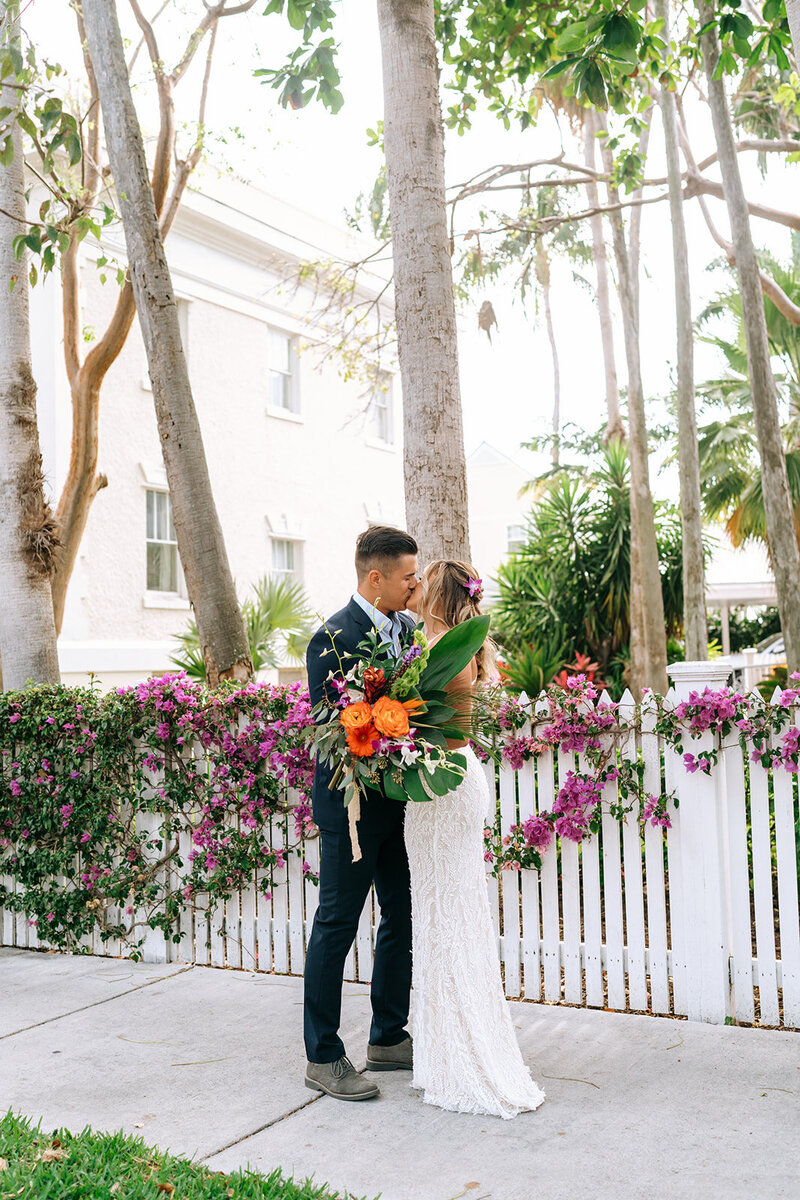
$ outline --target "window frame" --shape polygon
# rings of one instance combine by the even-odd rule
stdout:
[[[526,526],[520,523],[506,524],[506,554],[517,553],[524,548],[526,541]],[[513,534],[518,531],[521,536],[515,538]]]
[[[271,578],[280,579],[286,579],[294,583],[303,584],[304,557],[303,552],[304,539],[291,535],[284,531],[279,530],[269,533],[270,545],[270,563],[269,572]],[[278,543],[291,549],[293,566],[289,569],[275,567],[275,550]]]
[[[268,325],[267,375],[267,409],[272,414],[297,419],[300,415],[300,399],[297,342],[296,336],[281,328]],[[273,365],[273,343],[275,338],[284,338],[288,346],[288,369]],[[289,404],[274,404],[272,396],[272,382],[277,375],[284,381],[284,388],[289,400]]]
[[[158,486],[148,482],[145,487],[145,606],[151,607],[158,606],[155,602],[159,600],[172,601],[179,601],[182,608],[187,602],[187,592],[178,547],[177,535],[174,526],[171,494],[167,487]],[[176,589],[166,590],[149,586],[149,574],[148,547],[151,545],[174,547],[175,563]],[[155,496],[166,496],[168,504],[168,520],[175,535],[174,540],[150,537],[148,531],[148,500],[151,493]]]
[[[395,433],[394,378],[389,372],[381,372],[379,378],[386,384],[385,388],[376,385],[372,390],[368,407],[369,432],[367,439],[368,444],[374,447],[392,450],[396,448]],[[382,413],[386,432],[389,436],[384,436],[378,427],[380,413]]]

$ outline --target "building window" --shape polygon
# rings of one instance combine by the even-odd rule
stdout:
[[[273,577],[291,582],[299,582],[301,578],[301,545],[293,540],[273,536],[271,540],[271,573]]]
[[[174,528],[171,497],[168,492],[147,489],[146,494],[146,544],[147,566],[147,590],[159,592],[178,594],[182,580],[178,552],[177,540]]]
[[[391,378],[387,376],[382,376],[373,392],[370,404],[370,420],[371,436],[376,440],[390,445],[394,443],[394,417]]]
[[[523,549],[527,541],[525,527],[519,524],[516,524],[507,526],[507,551],[509,554],[518,552]]]
[[[269,393],[268,402],[270,407],[291,412],[299,411],[296,364],[296,353],[293,339],[288,335],[276,330],[269,330]]]

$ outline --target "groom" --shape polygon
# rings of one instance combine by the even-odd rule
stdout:
[[[367,1056],[367,1070],[412,1069],[412,1042],[406,1031],[411,979],[411,908],[409,870],[403,835],[404,804],[371,789],[363,795],[358,830],[362,859],[354,864],[342,791],[329,789],[333,769],[317,760],[312,795],[314,819],[320,830],[319,902],[306,955],[305,974],[304,1029],[307,1058],[306,1086],[342,1100],[365,1100],[379,1095],[378,1087],[353,1068],[339,1034],[343,970],[370,887],[374,884],[381,911],[375,949],[371,991],[372,1019]],[[331,648],[331,636],[347,671],[359,643],[374,627],[393,658],[398,657],[414,628],[414,621],[403,612],[417,584],[417,544],[408,533],[391,527],[373,526],[359,536],[356,546],[357,589],[347,605],[328,620],[313,637],[307,651],[308,681],[312,705],[324,697],[328,672],[339,669],[339,661]]]

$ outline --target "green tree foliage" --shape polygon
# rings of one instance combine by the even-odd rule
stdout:
[[[245,599],[240,605],[245,622],[254,673],[266,669],[274,668],[286,661],[298,664],[302,662],[304,652],[313,631],[313,617],[307,596],[302,586],[284,579],[275,579],[266,575],[253,586],[253,596]],[[193,679],[204,682],[206,677],[204,661],[196,622],[192,619],[188,623],[186,631],[178,637],[182,649],[170,659]]]
[[[524,128],[534,120],[541,100],[534,86],[540,78],[562,76],[568,92],[586,104],[624,114],[631,109],[631,97],[637,89],[661,82],[665,72],[672,73],[661,34],[661,22],[651,20],[646,0],[632,0],[623,6],[613,0],[583,0],[576,4],[510,4],[505,0],[439,0],[438,32],[456,101],[448,110],[448,122],[463,133],[481,97],[506,125],[517,119]],[[744,12],[740,0],[721,0],[715,14],[721,45],[720,73],[732,74],[771,60],[781,69],[788,69],[787,49],[792,46],[782,0],[766,0],[759,19]],[[691,64],[699,62],[699,23],[689,8],[685,15],[682,55]]]
[[[587,654],[599,663],[603,676],[619,681],[624,667],[630,633],[629,612],[630,556],[630,494],[629,469],[625,446],[612,441],[590,468],[563,468],[542,481],[528,521],[526,545],[503,564],[498,573],[499,599],[493,611],[496,635],[503,648],[510,675],[556,662],[551,675],[575,653]],[[668,634],[678,633],[682,623],[682,573],[680,519],[675,507],[659,503],[656,515],[663,595]]]
[[[300,109],[316,97],[330,112],[337,113],[344,102],[339,88],[340,78],[336,64],[336,44],[333,36],[318,38],[318,34],[332,29],[336,9],[331,0],[270,0],[264,11],[265,15],[285,13],[290,27],[301,34],[301,39],[284,63],[276,68],[262,68],[254,72],[255,76],[261,77],[280,93],[281,106]]]

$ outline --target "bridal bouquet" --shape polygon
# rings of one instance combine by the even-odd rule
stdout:
[[[322,654],[334,654],[339,665],[329,673],[325,686],[326,697],[314,709],[315,728],[314,745],[321,761],[334,767],[330,788],[342,787],[348,814],[354,860],[360,857],[356,829],[363,790],[370,787],[400,801],[426,801],[445,794],[461,783],[467,769],[464,755],[447,748],[447,739],[462,739],[469,734],[469,715],[454,705],[444,688],[464,668],[481,647],[488,633],[489,616],[473,617],[447,632],[430,647],[420,627],[415,630],[412,645],[396,658],[373,629],[357,648],[355,658],[347,655],[347,664],[336,648],[335,632],[330,633],[331,647]]]

